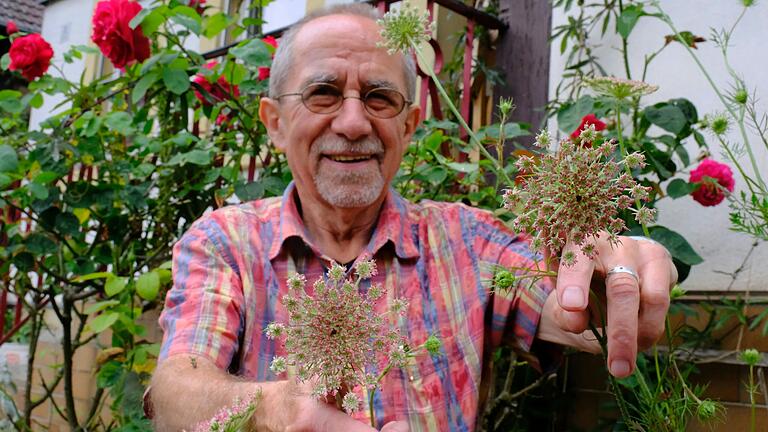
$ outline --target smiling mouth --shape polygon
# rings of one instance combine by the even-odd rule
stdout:
[[[323,155],[327,158],[332,160],[336,162],[346,163],[350,163],[361,162],[371,160],[376,157],[373,155]]]

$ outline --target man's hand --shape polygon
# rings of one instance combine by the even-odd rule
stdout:
[[[311,395],[311,386],[290,381],[282,381],[280,387],[276,387],[267,410],[273,414],[270,424],[259,424],[257,419],[256,430],[270,430],[292,432],[335,432],[339,431],[360,432],[375,432],[376,430],[367,425],[356,420],[337,408],[332,403],[315,400]],[[400,421],[387,423],[380,431],[385,432],[409,432],[408,424]]]
[[[600,311],[607,311],[608,365],[610,372],[616,377],[625,377],[633,373],[637,351],[647,349],[660,338],[664,331],[666,314],[670,303],[669,289],[677,280],[677,272],[669,254],[665,248],[652,240],[620,237],[620,245],[611,245],[606,236],[596,242],[598,257],[592,260],[582,254],[579,247],[569,243],[563,251],[573,251],[576,255],[576,263],[568,267],[561,262],[558,271],[556,290],[545,303],[539,338],[572,345],[594,352],[600,348],[593,343],[585,343],[589,339],[594,339],[588,330],[590,321],[600,328]],[[583,336],[567,335],[566,340],[560,339],[554,326],[561,330]],[[618,266],[633,271],[637,276],[627,272],[607,273]],[[590,295],[590,286],[595,295]]]

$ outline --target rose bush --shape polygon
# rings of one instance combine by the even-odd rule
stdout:
[[[702,160],[698,167],[691,171],[689,182],[698,186],[691,194],[694,200],[705,206],[714,206],[722,202],[726,196],[726,191],[733,192],[735,184],[732,169],[727,165],[708,158]]]
[[[32,81],[42,76],[49,68],[51,59],[54,53],[50,44],[38,34],[29,34],[29,35],[18,37],[13,40],[9,51],[10,61],[9,70],[19,71],[27,80]]]
[[[129,22],[143,9],[138,2],[130,0],[106,0],[98,3],[92,20],[93,26],[92,40],[116,68],[123,69],[127,65],[136,61],[141,62],[147,59],[150,55],[150,41],[144,34],[142,29],[139,25],[132,29]]]

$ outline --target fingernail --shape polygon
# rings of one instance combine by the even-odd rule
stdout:
[[[617,376],[623,377],[629,375],[630,371],[630,364],[625,360],[620,360],[618,359],[611,362],[610,368],[612,375]]]
[[[562,298],[563,306],[571,308],[580,308],[584,306],[583,301],[583,296],[581,290],[577,287],[567,287],[563,293]]]

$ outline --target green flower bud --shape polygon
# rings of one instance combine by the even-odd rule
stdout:
[[[733,97],[734,101],[741,105],[743,105],[747,103],[749,95],[746,89],[740,88],[733,95]]]
[[[724,135],[728,130],[730,126],[729,120],[725,114],[719,114],[712,116],[709,120],[709,125],[713,133],[717,135]]]
[[[686,293],[686,290],[682,288],[679,284],[675,284],[671,291],[670,292],[670,298],[673,300],[683,297]]]
[[[515,284],[516,280],[516,276],[512,272],[505,270],[501,270],[494,275],[493,285],[495,289],[500,289],[505,290],[511,288]]]
[[[717,413],[718,408],[717,403],[707,399],[702,401],[698,406],[696,412],[697,416],[700,420],[705,422],[714,418]]]
[[[741,0],[744,7],[749,7],[753,6],[756,2],[756,0]]]
[[[755,349],[750,348],[743,351],[740,356],[742,360],[750,366],[755,366],[761,359],[761,354]]]
[[[500,97],[498,107],[501,113],[505,117],[516,108],[515,104],[513,102],[513,98],[508,98]]]
[[[433,335],[424,342],[424,346],[427,351],[430,355],[435,355],[439,354],[442,344],[439,338]]]

